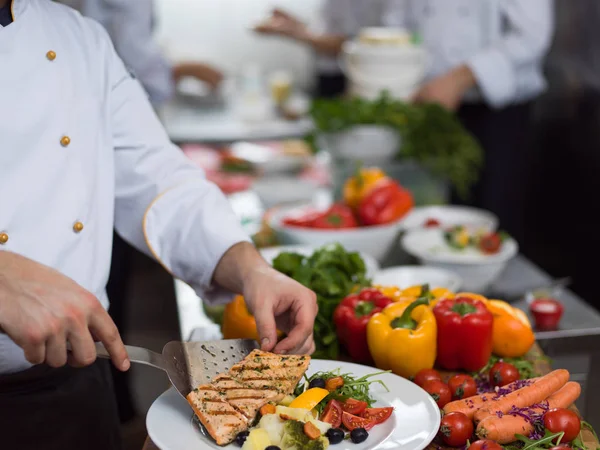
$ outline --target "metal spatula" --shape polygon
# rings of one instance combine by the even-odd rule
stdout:
[[[245,339],[198,342],[184,342],[172,341],[167,343],[160,354],[144,348],[125,345],[131,362],[143,364],[164,370],[167,374],[172,384],[184,398],[194,389],[200,385],[208,383],[218,374],[229,371],[232,366],[240,361],[259,346],[255,340]],[[111,358],[103,344],[96,343],[97,356],[103,358]]]

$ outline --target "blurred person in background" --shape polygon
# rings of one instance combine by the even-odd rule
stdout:
[[[337,58],[345,41],[357,35],[362,28],[381,25],[384,0],[325,0],[319,22],[315,27],[309,25],[279,9],[275,9],[269,18],[255,28],[258,33],[285,37],[308,45],[317,53],[317,83],[316,96],[321,97],[334,97],[343,94],[346,90],[346,79],[342,72]]]
[[[153,106],[158,107],[174,97],[177,85],[182,78],[190,77],[206,83],[212,90],[218,88],[223,79],[223,75],[219,69],[200,62],[183,62],[174,64],[167,59],[153,35],[155,24],[154,0],[58,0],[100,23],[107,31],[118,54],[130,71],[138,80],[146,91]],[[121,333],[126,334],[128,320],[126,299],[134,249],[115,233],[113,241],[112,265],[107,289],[108,295],[111,299],[110,314]],[[114,384],[117,395],[120,416],[124,423],[136,417],[129,386],[130,374],[113,369]]]
[[[435,102],[454,112],[466,127],[481,143],[485,152],[485,165],[467,203],[490,210],[499,216],[501,225],[518,240],[523,241],[526,181],[529,153],[532,103],[547,88],[543,70],[544,59],[551,45],[554,27],[553,0],[387,0],[384,22],[386,26],[405,28],[420,35],[430,55],[430,69],[426,81],[414,96],[415,102]]]

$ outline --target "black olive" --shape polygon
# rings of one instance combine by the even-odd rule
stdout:
[[[237,446],[242,447],[250,433],[249,431],[243,431],[239,433],[238,433],[234,441]]]
[[[356,444],[364,442],[368,437],[369,436],[367,431],[363,428],[357,428],[353,430],[352,430],[350,434],[350,439],[351,437],[352,442]]]
[[[265,450],[281,450],[280,447],[273,445],[266,447]]]
[[[345,437],[345,432],[342,430],[338,428],[330,428],[326,433],[326,435],[329,440],[330,444],[334,445],[339,443],[343,441]]]
[[[311,380],[309,384],[309,388],[325,388],[326,384],[325,380],[322,378],[316,378],[312,380]]]

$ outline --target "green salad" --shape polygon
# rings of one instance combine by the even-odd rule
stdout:
[[[339,353],[339,346],[333,321],[333,313],[338,304],[357,287],[361,288],[370,285],[370,281],[367,277],[365,263],[359,253],[346,251],[340,244],[331,244],[318,249],[310,257],[291,252],[280,253],[273,261],[274,268],[314,291],[317,295],[317,300],[319,311],[315,321],[314,335],[316,351],[312,357],[319,358],[335,359]]]

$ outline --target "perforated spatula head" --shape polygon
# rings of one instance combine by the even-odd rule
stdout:
[[[236,339],[228,340],[197,342],[183,342],[173,341],[166,344],[163,349],[164,367],[174,387],[185,397],[200,385],[209,383],[218,374],[227,372],[237,363],[259,346],[255,340],[245,339]]]

